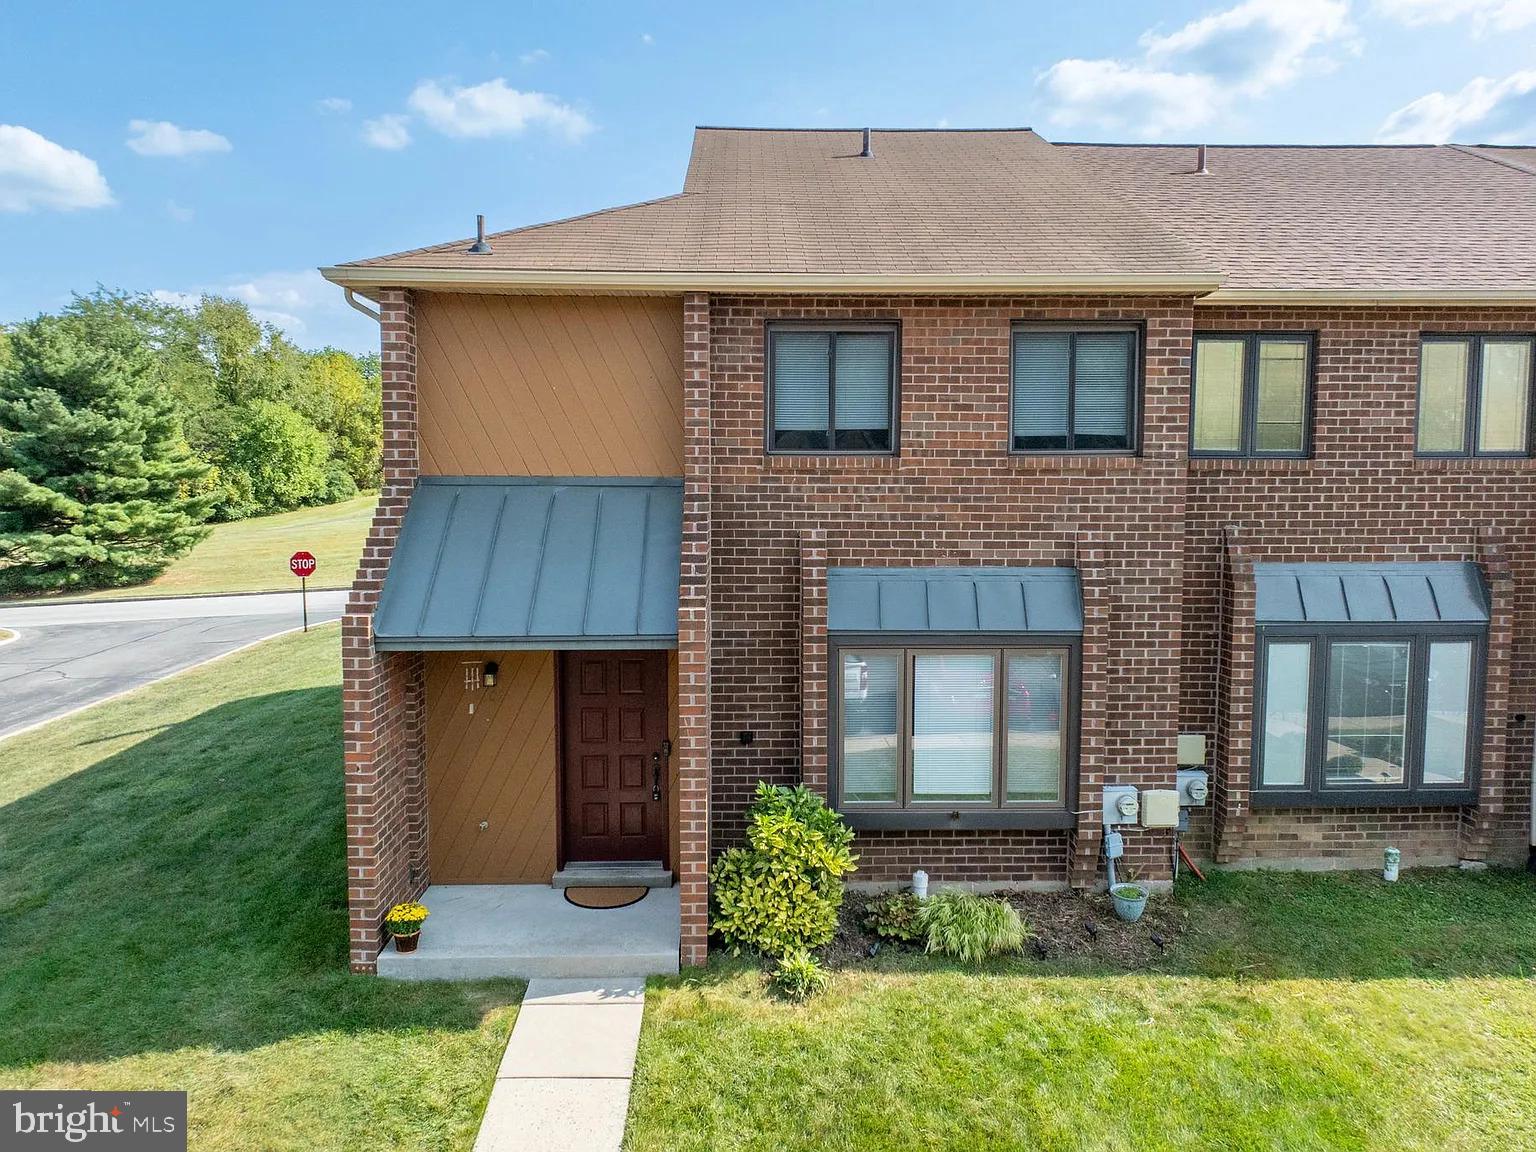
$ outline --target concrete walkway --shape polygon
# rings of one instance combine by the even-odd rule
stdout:
[[[542,978],[530,981],[502,1061],[473,1152],[620,1152],[644,1003],[643,977],[606,980]]]

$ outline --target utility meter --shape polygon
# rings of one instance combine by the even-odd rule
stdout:
[[[1139,811],[1138,791],[1134,785],[1105,785],[1103,792],[1103,822],[1107,825],[1135,822]]]
[[[1127,819],[1134,819],[1138,811],[1138,797],[1133,791],[1121,794],[1116,802],[1116,810],[1119,815]]]

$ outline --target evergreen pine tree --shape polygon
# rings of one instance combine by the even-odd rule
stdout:
[[[60,590],[130,584],[151,578],[206,536],[210,500],[202,493],[209,470],[189,450],[171,394],[162,384],[152,353],[138,327],[119,311],[92,309],[83,299],[60,316],[41,316],[12,330],[8,360],[0,366],[0,592]]]

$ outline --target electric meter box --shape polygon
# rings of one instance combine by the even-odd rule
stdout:
[[[1206,764],[1207,748],[1207,741],[1204,733],[1180,733],[1177,738],[1177,759],[1179,767],[1202,767]]]
[[[1140,825],[1145,828],[1172,828],[1177,827],[1179,816],[1179,792],[1175,789],[1148,789],[1141,792]]]
[[[1180,805],[1185,807],[1204,806],[1208,803],[1209,793],[1209,782],[1208,773],[1202,770],[1181,769],[1177,773],[1177,787],[1180,799]]]
[[[1139,812],[1138,792],[1135,786],[1127,785],[1106,785],[1103,790],[1103,823],[1107,825],[1135,823]]]

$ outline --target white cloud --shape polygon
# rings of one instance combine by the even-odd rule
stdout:
[[[347,306],[340,289],[324,280],[315,270],[269,272],[254,276],[232,276],[221,281],[184,290],[158,289],[150,293],[155,299],[182,308],[195,308],[204,294],[232,297],[246,303],[257,320],[274,325],[301,346],[316,347],[329,344],[359,352],[377,350],[378,327]]]
[[[641,33],[640,41],[643,45],[650,46],[654,44],[655,42],[653,35],[649,32]]]
[[[363,137],[366,143],[373,147],[386,150],[400,150],[409,145],[412,139],[408,127],[408,117],[400,114],[386,114],[374,119],[366,120],[363,125]]]
[[[130,149],[143,156],[180,157],[203,153],[219,153],[232,151],[231,141],[219,134],[205,129],[184,129],[169,121],[130,120],[128,127],[131,136],[125,142]]]
[[[500,77],[471,87],[453,85],[446,87],[437,81],[422,81],[411,93],[408,103],[426,122],[445,135],[462,138],[481,138],[502,135],[518,135],[531,127],[542,128],[572,141],[580,140],[594,129],[590,120],[575,108],[541,92],[524,92],[510,87]]]
[[[1536,0],[1376,0],[1374,10],[1380,15],[1412,27],[1470,21],[1474,32],[1480,35],[1489,30],[1512,31],[1536,23]]]
[[[545,48],[536,48],[519,55],[519,62],[525,66],[538,64],[550,59],[551,55]]]
[[[352,101],[346,97],[333,97],[320,98],[316,103],[317,109],[323,113],[339,115],[349,113],[353,107]]]
[[[1037,82],[1056,103],[1049,116],[1057,124],[1090,126],[1153,137],[1204,126],[1226,114],[1240,101],[1256,99],[1289,85],[1308,72],[1326,69],[1335,62],[1327,49],[1354,48],[1346,0],[1247,0],[1235,7],[1203,16],[1167,34],[1149,30],[1140,37],[1141,56],[1133,59],[1065,59],[1043,72]]]
[[[1497,144],[1528,142],[1536,132],[1536,69],[1526,69],[1501,79],[1476,77],[1454,93],[1431,92],[1394,111],[1386,118],[1376,136],[1379,143],[1398,144],[1439,144],[1474,133],[1479,142]]]
[[[174,220],[184,223],[192,221],[195,216],[195,210],[189,207],[180,204],[173,199],[167,199],[165,206],[166,213]]]
[[[112,193],[97,164],[81,153],[64,147],[25,127],[0,124],[0,212],[27,212],[39,208],[69,210],[101,207],[113,204]]]

